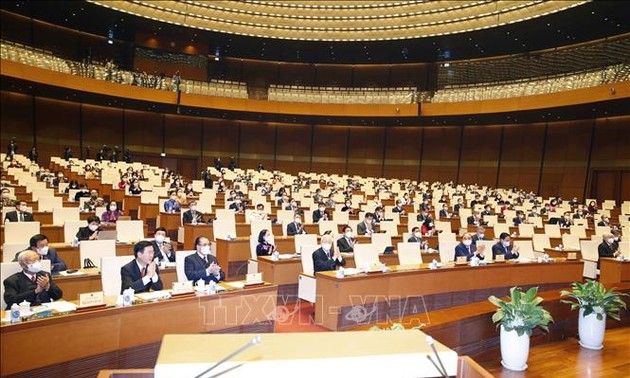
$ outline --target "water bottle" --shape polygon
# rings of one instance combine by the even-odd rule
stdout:
[[[21,322],[20,311],[19,305],[17,303],[13,303],[10,309],[11,319],[11,323],[17,323]]]
[[[79,245],[79,241],[77,237],[75,236],[72,241],[71,245],[73,246],[71,247],[78,247]]]
[[[209,283],[208,288],[208,294],[212,295],[215,294],[216,294],[216,284],[215,282],[211,280]]]
[[[197,223],[197,219],[195,218],[193,218],[192,223],[194,225],[198,224]]]
[[[428,252],[428,243],[425,242],[424,245],[424,251],[425,253]]]

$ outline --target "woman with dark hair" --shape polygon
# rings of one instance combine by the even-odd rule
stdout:
[[[432,218],[431,217],[427,217],[422,224],[421,229],[421,230],[422,235],[433,235],[435,232],[435,226]]]
[[[111,201],[108,205],[105,212],[102,214],[101,219],[103,223],[116,223],[119,218],[124,215],[122,211],[118,209],[118,205],[115,201]]]
[[[271,255],[275,250],[275,246],[271,243],[273,239],[271,234],[266,228],[260,231],[258,238],[258,244],[256,248],[256,252],[257,256],[264,256]]]

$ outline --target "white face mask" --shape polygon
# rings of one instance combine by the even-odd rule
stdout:
[[[271,244],[272,240],[272,237],[268,235],[264,237],[264,241],[267,243]]]
[[[300,224],[301,223],[301,219],[300,218],[296,218],[295,221],[295,223]]]
[[[39,260],[27,265],[27,267],[28,271],[35,274],[41,271],[42,269],[41,263]]]
[[[429,223],[429,225],[428,226],[432,228],[434,225],[433,223]]]
[[[160,234],[161,235],[155,235],[155,241],[159,244],[163,243],[165,239],[165,236],[164,236]]]
[[[201,253],[205,255],[211,254],[210,253],[210,246],[203,246],[201,249]]]
[[[197,209],[197,207],[195,206],[191,206],[190,209],[191,211],[195,212]]]
[[[44,256],[48,254],[49,248],[48,246],[44,246],[46,247],[39,248],[37,252],[41,255]]]
[[[322,243],[321,246],[324,251],[330,251],[332,245],[329,243]]]
[[[325,212],[325,208],[321,207],[319,209],[321,213],[324,213]]]
[[[477,234],[479,238],[482,238],[486,235],[483,233],[479,233]]]
[[[95,224],[90,224],[88,227],[90,231],[94,232],[95,231],[98,229],[99,225]]]
[[[419,232],[415,232],[414,235],[416,238],[420,238],[421,237],[421,233]]]
[[[609,238],[608,240],[607,238],[607,243],[610,244],[612,244],[614,242],[614,238]]]
[[[510,246],[510,242],[508,241],[503,241],[501,242],[503,246],[507,248],[508,247]]]
[[[345,233],[345,236],[348,238],[353,238],[353,232],[351,231],[349,231]]]
[[[109,207],[110,211],[115,211],[117,210],[117,206],[111,206]]]
[[[614,237],[614,241],[619,241],[619,237]]]
[[[472,245],[472,240],[463,240],[463,245],[468,246]]]

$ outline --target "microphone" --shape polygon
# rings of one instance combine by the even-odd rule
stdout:
[[[434,344],[434,340],[431,336],[427,335],[426,337],[426,341],[433,351],[441,369],[439,368],[431,358],[431,356],[427,355],[427,357],[433,364],[443,377],[446,378],[448,377],[446,370],[438,354]]]
[[[203,372],[193,378],[200,378],[209,372],[213,370],[222,364],[233,358],[246,350],[251,347],[259,344],[262,342],[262,338],[259,336],[255,336],[248,342],[244,345],[238,349],[234,351],[219,361]],[[219,375],[214,375],[217,376]]]

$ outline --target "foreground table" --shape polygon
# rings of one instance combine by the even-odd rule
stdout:
[[[409,270],[405,267],[393,267],[391,272],[381,273],[360,274],[352,277],[336,278],[335,272],[321,272],[316,274],[316,303],[315,322],[331,330],[342,330],[376,322],[389,318],[397,318],[412,314],[425,312],[474,302],[485,301],[490,295],[505,296],[512,286],[530,287],[538,286],[542,291],[566,286],[575,281],[581,281],[582,277],[583,263],[578,261],[563,261],[551,263],[497,263],[478,267],[462,266],[428,270],[425,265],[415,267],[420,269]]]
[[[0,327],[1,343],[1,376],[24,372],[33,377],[55,377],[70,376],[75,369],[93,371],[94,377],[100,369],[123,368],[142,366],[153,366],[162,337],[167,334],[274,332],[277,286],[266,284],[264,286],[242,289],[234,289],[228,286],[229,291],[217,295],[197,297],[193,296],[135,305],[130,307],[112,307],[85,313],[74,313]],[[41,347],[43,341],[47,345],[45,353],[38,353],[36,359],[32,354]]]
[[[614,258],[600,258],[600,282],[607,284],[611,284],[623,282],[630,282],[630,260],[620,261]]]

